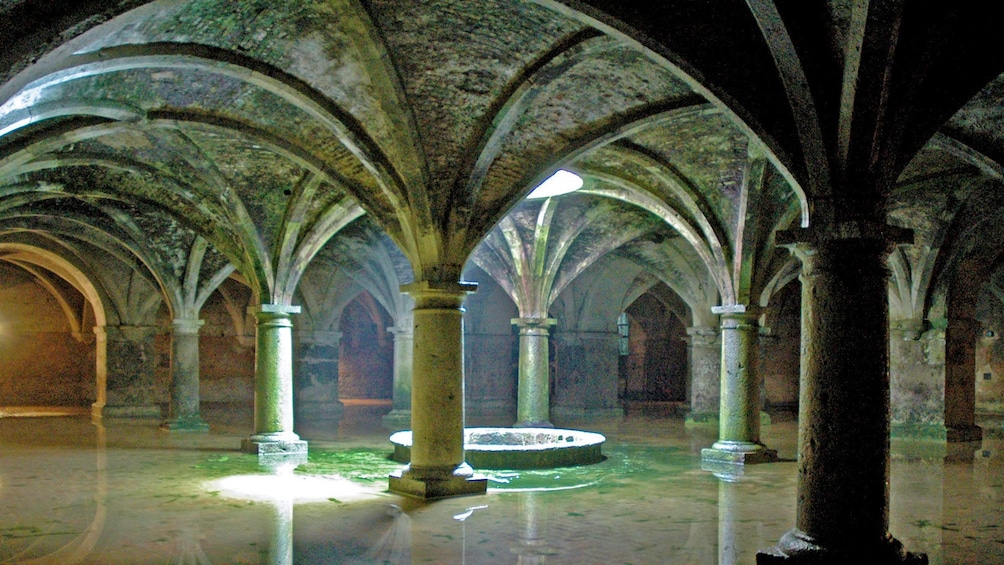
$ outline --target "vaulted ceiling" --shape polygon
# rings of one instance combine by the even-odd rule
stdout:
[[[475,248],[504,221],[529,191],[560,166],[586,178],[585,192],[559,207],[567,227],[579,210],[610,221],[575,234],[582,259],[614,239],[636,263],[683,272],[681,256],[708,274],[722,303],[755,303],[791,270],[787,257],[774,249],[774,231],[870,212],[916,231],[919,241],[900,255],[901,302],[923,312],[924,293],[943,269],[937,258],[961,205],[976,191],[1001,190],[1003,55],[993,45],[992,20],[975,8],[841,1],[825,3],[679,0],[654,5],[624,2],[339,0],[95,2],[60,6],[28,0],[0,4],[0,17],[19,24],[0,27],[0,241],[17,242],[40,234],[63,245],[87,245],[131,257],[137,271],[165,292],[174,309],[198,304],[207,285],[232,265],[261,302],[289,303],[310,263],[338,232],[364,215],[390,237],[409,261],[414,279],[456,281]],[[650,214],[658,225],[620,243],[610,232],[624,233],[636,215]]]

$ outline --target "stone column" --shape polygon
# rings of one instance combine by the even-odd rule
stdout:
[[[161,425],[161,429],[168,431],[190,431],[203,432],[208,431],[209,426],[200,416],[199,369],[199,330],[205,321],[197,319],[175,319],[172,323],[171,346],[171,367],[172,375],[170,415],[169,420]]]
[[[339,344],[343,333],[335,331],[312,331],[300,333],[299,352],[294,363],[297,368],[296,376],[300,386],[296,394],[296,417],[331,421],[340,418],[343,412],[343,405],[339,399]]]
[[[95,326],[93,330],[95,337],[96,398],[91,407],[92,422],[99,426],[100,419],[103,417],[103,411],[107,403],[107,333],[104,326]]]
[[[476,290],[476,285],[469,283],[420,281],[401,288],[415,299],[412,404],[412,429],[413,439],[410,464],[405,470],[391,475],[388,483],[391,491],[426,499],[486,493],[487,479],[474,476],[472,468],[465,462],[464,429],[463,306],[466,295]]]
[[[161,418],[162,414],[156,398],[155,366],[156,360],[154,340],[158,328],[152,326],[142,326],[122,325],[120,326],[105,326],[104,331],[106,358],[106,404],[103,410],[103,416],[111,417]],[[102,335],[96,331],[99,342]]]
[[[413,335],[413,321],[409,318],[409,324],[405,326],[395,326],[387,329],[392,333],[394,341],[394,350],[392,410],[382,418],[384,426],[394,431],[409,429],[411,425],[411,404],[414,342]]]
[[[263,304],[258,308],[249,309],[256,319],[254,434],[242,441],[242,451],[263,455],[306,455],[307,443],[293,432],[293,349],[291,316],[299,312],[301,307],[281,304]]]
[[[553,318],[514,318],[510,322],[519,328],[518,402],[517,407],[517,421],[513,427],[554,427],[550,420],[549,346],[549,328],[557,323]]]
[[[800,233],[782,232],[778,234],[778,243],[792,245],[802,262],[802,284],[801,371],[796,528],[785,534],[775,548],[758,554],[757,564],[794,563],[829,564],[863,562],[879,564],[926,563],[926,556],[909,554],[889,533],[889,430],[890,422],[889,387],[887,273],[885,259],[891,246],[886,232],[866,237],[840,239],[821,235],[805,243]]]
[[[922,321],[910,320],[893,320],[890,332],[890,365],[891,431],[892,437],[909,437],[945,440],[947,433],[944,425],[945,403],[944,327],[935,327],[925,332]]]
[[[743,305],[713,308],[714,312],[721,315],[721,393],[719,417],[719,438],[711,448],[702,450],[702,461],[715,463],[752,464],[777,461],[776,451],[768,449],[760,442],[760,412],[761,384],[757,370],[758,340],[758,312]]]
[[[687,328],[688,357],[690,376],[689,394],[690,410],[686,417],[685,425],[718,425],[720,396],[721,348],[719,340],[719,329],[714,327],[699,326]]]
[[[946,346],[945,373],[945,403],[944,424],[947,430],[947,441],[952,442],[980,441],[982,437],[982,429],[975,424],[976,343],[981,331],[981,324],[973,318],[954,316],[950,311],[945,334]]]

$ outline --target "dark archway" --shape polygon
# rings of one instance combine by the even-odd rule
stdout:
[[[628,324],[627,333],[627,352],[622,347],[620,368],[621,380],[621,397],[623,401],[664,402],[682,402],[686,400],[687,368],[686,328],[671,309],[650,290],[634,301],[625,311]]]
[[[344,399],[391,400],[393,392],[393,341],[386,329],[394,324],[389,315],[368,292],[363,291],[347,304],[343,311],[339,330],[342,334],[339,355],[339,398]]]

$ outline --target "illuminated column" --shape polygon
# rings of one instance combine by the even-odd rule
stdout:
[[[103,416],[103,410],[106,405],[107,399],[107,333],[104,326],[95,326],[93,330],[95,338],[96,399],[91,408],[92,421],[97,425]]]
[[[690,410],[686,417],[685,425],[718,425],[721,375],[721,346],[719,340],[719,329],[715,327],[687,327],[688,356],[690,376],[689,385]]]
[[[518,402],[517,407],[517,421],[514,427],[554,427],[550,421],[549,350],[549,328],[556,324],[556,320],[549,318],[514,318],[510,322],[519,328]]]
[[[394,365],[392,411],[382,418],[384,425],[394,431],[410,429],[411,425],[411,407],[414,335],[413,320],[409,317],[406,325],[392,327],[387,330],[393,334],[394,344]]]
[[[464,437],[463,304],[466,295],[476,290],[476,284],[420,281],[401,288],[415,299],[412,404],[412,424],[413,440],[410,465],[402,472],[392,474],[389,479],[390,491],[426,499],[485,493],[488,480],[475,476],[470,466],[465,462]]]
[[[168,421],[161,425],[161,429],[169,431],[208,431],[209,425],[200,417],[199,364],[199,330],[205,321],[197,319],[175,319],[172,323],[171,346],[171,365],[172,375],[170,417]]]
[[[719,421],[719,438],[710,449],[702,449],[702,460],[715,463],[750,464],[777,461],[776,451],[768,449],[760,442],[760,381],[757,370],[758,336],[757,312],[748,310],[742,305],[726,307],[718,307],[712,310],[721,315],[721,391]]]
[[[254,434],[242,441],[242,451],[265,455],[306,454],[308,444],[293,432],[293,352],[291,315],[299,313],[301,307],[278,304],[262,304],[260,308],[250,310],[256,319]]]
[[[889,532],[889,432],[890,426],[888,336],[888,272],[884,263],[891,244],[887,233],[847,239],[825,234],[800,242],[801,234],[786,232],[778,234],[779,243],[787,238],[802,262],[802,282],[801,370],[796,528],[783,535],[776,548],[757,554],[758,565],[786,563],[804,564],[865,562],[879,564],[927,563],[926,556],[909,554]]]

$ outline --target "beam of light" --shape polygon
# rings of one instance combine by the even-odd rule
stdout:
[[[576,174],[565,170],[558,170],[539,185],[526,197],[529,199],[540,199],[569,193],[577,190],[583,186],[583,179]]]

